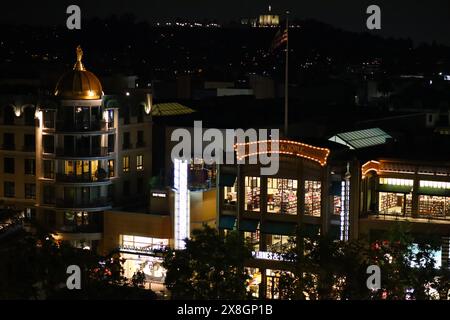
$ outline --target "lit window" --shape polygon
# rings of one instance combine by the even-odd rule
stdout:
[[[421,180],[420,183],[420,187],[438,188],[443,189],[450,189],[450,183],[448,182],[429,181],[427,181]]]
[[[143,170],[143,155],[139,155],[137,156],[137,160],[136,169],[139,170]]]
[[[267,212],[272,213],[290,214],[294,215],[297,214],[297,180],[286,179],[268,178],[267,183]]]
[[[245,210],[250,211],[260,211],[260,178],[258,177],[252,177],[246,176],[245,179]]]
[[[321,181],[305,181],[305,204],[304,202],[305,208],[305,215],[320,216],[321,212]]]
[[[388,178],[380,178],[379,181],[380,184],[387,185],[406,186],[413,186],[413,182],[414,183],[412,179],[406,179]]]
[[[123,172],[129,172],[130,168],[130,163],[129,159],[130,160],[129,156],[124,156],[123,159]]]

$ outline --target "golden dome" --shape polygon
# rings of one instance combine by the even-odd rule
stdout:
[[[92,73],[86,70],[81,60],[82,60],[83,52],[79,45],[76,50],[77,56],[77,61],[74,66],[73,70],[66,72],[59,80],[56,86],[54,94],[58,97],[64,99],[82,100],[89,99],[101,99],[102,95],[103,95],[102,86],[98,78]]]

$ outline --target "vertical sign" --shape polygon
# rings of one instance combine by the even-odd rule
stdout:
[[[174,178],[175,200],[174,229],[174,242],[175,249],[185,249],[185,244],[184,240],[189,237],[190,231],[190,206],[189,201],[188,178],[187,176],[188,172],[188,163],[186,160],[174,159]]]

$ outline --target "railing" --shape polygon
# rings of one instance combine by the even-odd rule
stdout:
[[[56,174],[56,181],[59,182],[80,183],[102,182],[107,181],[109,180],[108,173],[106,170],[101,174],[97,173],[93,174],[88,173],[80,175],[66,174],[62,174],[60,173]]]
[[[131,143],[123,143],[122,148],[124,150],[131,149],[133,148]]]
[[[229,211],[233,211],[233,212],[237,211],[237,205],[235,200],[233,204],[233,202],[225,202],[223,205],[223,210]]]
[[[62,208],[86,208],[105,207],[111,205],[111,201],[108,198],[104,197],[100,197],[102,198],[88,200],[76,199],[56,199],[56,206]]]
[[[374,217],[379,218],[381,217],[384,221],[388,218],[393,218],[397,220],[400,219],[418,219],[439,220],[450,220],[450,212],[446,214],[445,213],[437,214],[420,214],[414,215],[410,213],[389,212],[385,211],[374,211],[376,212],[371,212],[366,215],[371,216],[376,216]]]
[[[3,144],[2,147],[3,150],[15,150],[15,145],[13,144]]]
[[[88,148],[77,149],[57,148],[56,153],[57,156],[63,156],[78,157],[76,156],[85,157],[97,157],[108,156],[109,152],[108,147],[101,147],[97,148],[88,149]]]
[[[101,121],[96,120],[98,121],[86,121],[71,123],[64,121],[57,121],[56,124],[56,130],[58,131],[65,132],[69,132],[100,131],[107,130],[111,128],[113,128],[113,123],[101,120]]]
[[[94,223],[95,224],[77,225],[65,225],[60,227],[59,229],[61,232],[68,233],[97,233],[102,232],[102,226]]]
[[[141,141],[138,141],[136,144],[136,148],[142,148],[146,146],[145,142]]]
[[[25,152],[34,152],[35,150],[35,145],[24,145],[22,150]]]

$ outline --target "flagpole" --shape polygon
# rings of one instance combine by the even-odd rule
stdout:
[[[284,128],[284,134],[286,138],[288,135],[288,80],[289,82],[288,73],[289,52],[289,11],[287,11],[286,14],[286,33],[287,37],[286,42],[286,47],[285,68],[285,107]]]

